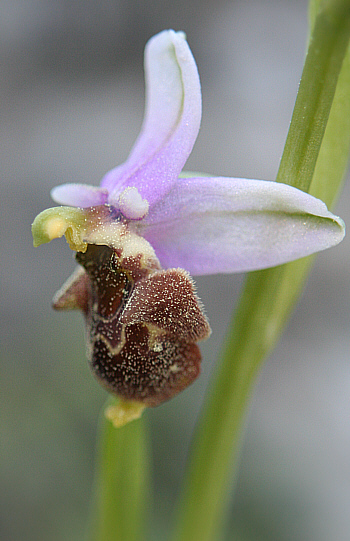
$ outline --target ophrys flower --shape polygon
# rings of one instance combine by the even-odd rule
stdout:
[[[200,355],[196,342],[210,335],[210,328],[197,297],[189,274],[205,274],[249,271],[278,265],[330,247],[340,242],[344,235],[343,221],[330,213],[323,202],[287,185],[266,181],[204,176],[181,173],[198,133],[201,116],[201,93],[197,68],[183,33],[168,30],[156,35],[147,44],[145,54],[146,89],[146,112],[141,132],[126,162],[105,175],[99,187],[79,184],[65,184],[52,190],[53,199],[64,206],[46,210],[37,217],[33,225],[34,244],[38,245],[65,234],[71,248],[77,252],[78,269],[55,297],[54,306],[59,309],[80,308],[86,316],[88,354],[94,372],[107,389],[121,397],[124,402],[117,412],[117,424],[138,414],[146,406],[154,406],[175,395],[195,379],[199,373]]]

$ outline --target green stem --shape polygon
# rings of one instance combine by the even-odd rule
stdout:
[[[321,143],[323,138],[335,92],[338,77],[346,51],[349,39],[350,15],[350,4],[348,0],[336,0],[321,3],[320,11],[311,37],[310,44],[304,67],[290,127],[276,180],[296,187],[304,191],[308,191],[315,169]]]
[[[140,541],[146,537],[146,517],[149,498],[149,450],[144,418],[133,421],[120,428],[115,428],[112,423],[102,413],[100,436],[100,448],[98,452],[98,463],[93,502],[92,522],[88,537],[89,541]],[[111,398],[108,404],[114,404],[116,400]]]
[[[249,274],[230,332],[221,364],[211,386],[208,398],[198,426],[179,504],[174,541],[211,541],[217,539],[222,528],[224,514],[228,504],[233,477],[237,470],[243,425],[247,406],[252,387],[264,359],[274,346],[299,295],[314,258],[305,258],[290,264]],[[318,169],[316,165],[318,158],[350,32],[349,2],[329,1],[323,3],[315,24],[288,136],[277,179],[307,191],[310,185],[313,193],[324,192],[328,204],[332,204],[344,174],[349,146],[350,122],[344,123],[342,133],[337,129],[336,120],[341,115],[350,115],[350,89],[349,70],[342,80],[343,87],[338,90],[330,121],[332,129],[327,131],[321,153],[323,167]],[[335,129],[341,141],[342,151],[342,166],[332,171],[332,154],[328,149],[338,143],[334,135]]]

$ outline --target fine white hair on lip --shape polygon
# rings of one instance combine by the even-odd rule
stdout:
[[[119,208],[122,213],[126,218],[133,219],[142,219],[148,212],[149,208],[149,204],[147,200],[143,199],[136,187],[127,187],[121,194],[119,198]]]

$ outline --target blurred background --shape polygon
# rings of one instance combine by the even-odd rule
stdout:
[[[203,119],[200,134],[186,168],[223,175],[275,179],[303,66],[307,29],[307,2],[303,0],[179,0],[175,2],[160,0],[13,0],[0,2],[1,188],[2,293],[0,390],[1,426],[0,506],[0,539],[6,541],[84,541],[93,475],[97,420],[106,395],[91,375],[85,358],[82,317],[77,313],[54,313],[50,307],[51,297],[74,268],[73,256],[63,239],[34,250],[29,229],[38,212],[53,205],[48,192],[53,186],[70,181],[98,184],[104,173],[125,159],[140,129],[144,105],[143,48],[148,38],[167,27],[185,31],[198,65],[203,88]],[[350,245],[349,237],[339,246],[319,256],[303,296],[278,347],[261,372],[249,413],[238,483],[225,540],[348,541],[350,529],[350,365],[349,361]],[[242,284],[243,276],[228,275],[198,278],[197,286],[213,328],[213,335],[203,346],[203,374],[198,381],[174,400],[146,413],[152,432],[155,482],[154,529],[151,540],[164,539],[200,406]],[[350,224],[350,189],[347,183],[336,211]]]

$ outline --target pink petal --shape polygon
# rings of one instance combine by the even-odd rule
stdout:
[[[138,225],[139,232],[152,244],[163,267],[182,267],[194,275],[220,273],[243,272],[271,267],[297,259],[335,245],[341,241],[345,233],[343,221],[329,212],[323,202],[303,192],[284,184],[256,180],[206,177],[208,178],[180,178],[164,199],[150,209],[149,215]]]
[[[200,83],[196,65],[183,33],[169,30],[156,35],[148,42],[145,52],[146,102],[145,116],[141,132],[126,162],[108,173],[100,184],[111,193],[109,202],[116,205],[120,194],[127,186],[136,187],[143,198],[151,204],[160,199],[180,173],[192,149],[198,133],[201,117],[201,98]]]
[[[108,192],[106,189],[83,184],[71,183],[67,183],[56,187],[51,190],[51,196],[54,201],[62,205],[66,205],[84,208],[100,205],[107,203],[108,196]]]

